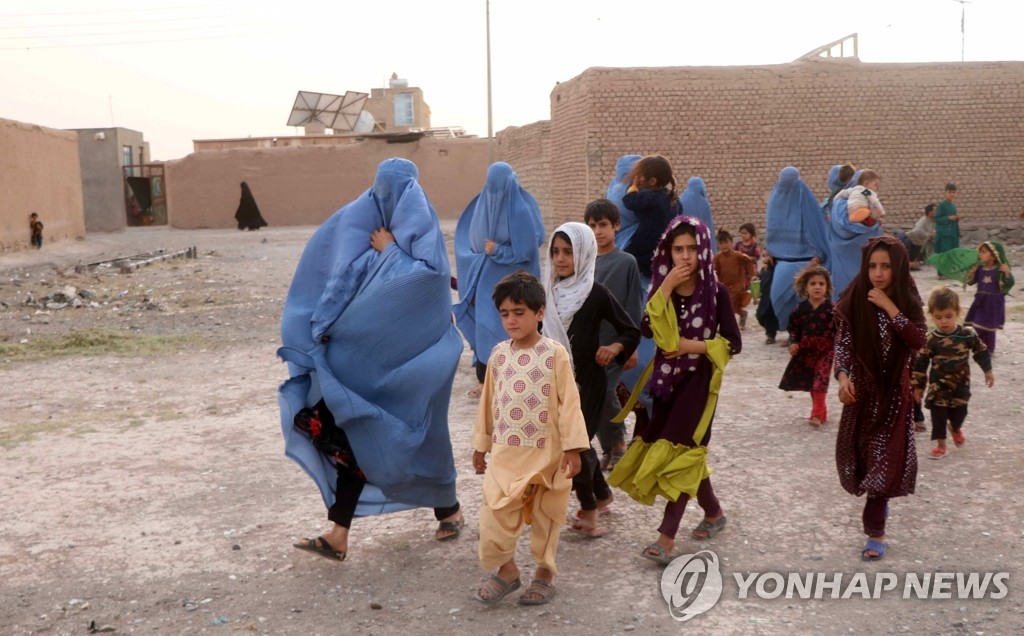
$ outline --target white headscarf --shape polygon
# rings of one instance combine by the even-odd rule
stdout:
[[[543,323],[544,334],[560,342],[571,355],[571,347],[567,333],[575,314],[590,295],[594,284],[597,247],[595,235],[588,225],[577,222],[569,222],[558,227],[549,240],[544,275],[544,284],[546,292],[546,311]],[[554,237],[559,231],[568,236],[573,250],[574,274],[565,278],[559,278],[555,272],[552,262],[551,253]]]

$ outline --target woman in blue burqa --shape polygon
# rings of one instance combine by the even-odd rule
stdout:
[[[456,476],[447,418],[452,383],[463,345],[451,318],[450,267],[437,216],[417,181],[417,166],[404,159],[394,158],[381,162],[372,187],[326,220],[311,237],[300,260],[283,309],[281,357],[288,363],[290,377],[278,390],[286,455],[298,463],[318,485],[332,525],[330,532],[294,546],[337,561],[345,558],[352,518],[421,507],[432,507],[440,524],[437,540],[455,539],[463,524],[456,493]]]
[[[635,213],[624,205],[623,198],[631,184],[623,181],[632,170],[634,166],[643,156],[635,154],[623,155],[616,163],[615,174],[607,189],[606,198],[616,204],[620,213],[620,225],[614,240],[617,247],[621,249],[625,248],[637,230],[638,220]],[[646,284],[650,282],[646,280],[645,285],[646,291]]]
[[[635,154],[621,156],[616,164],[615,174],[607,189],[606,198],[616,204],[620,213],[620,225],[614,240],[617,247],[624,250],[636,232],[639,222],[635,213],[624,205],[623,198],[631,184],[625,180],[635,165],[644,156]],[[643,370],[655,353],[656,349],[653,339],[642,337],[636,351],[638,362],[636,366],[624,372],[620,380],[628,389],[632,389],[639,379]],[[637,403],[635,411],[637,419],[635,432],[644,430],[650,415],[652,404],[651,399],[645,388]],[[650,278],[641,273],[641,283],[645,295],[650,284]]]
[[[716,236],[716,231],[712,216],[712,212],[704,180],[698,176],[689,178],[685,189],[680,198],[683,214],[700,219],[708,228],[712,238],[711,245],[713,254],[717,254],[718,250]]]
[[[829,246],[831,258],[830,270],[833,286],[833,302],[837,302],[840,295],[858,275],[861,269],[862,249],[870,239],[882,236],[883,232],[881,223],[869,226],[849,220],[848,199],[840,196],[834,198],[829,217]],[[859,170],[845,187],[853,187],[860,176]]]
[[[793,283],[798,272],[815,259],[828,270],[830,263],[827,230],[817,197],[803,181],[797,168],[789,166],[781,170],[779,178],[770,195],[767,207],[766,234],[767,250],[776,262],[770,293],[771,302],[781,330],[787,330],[789,316],[799,301]]]
[[[539,206],[533,196],[519,185],[517,175],[508,163],[498,162],[489,167],[484,188],[468,205],[458,221],[454,241],[458,283],[459,302],[454,308],[457,324],[472,349],[479,386],[469,392],[470,397],[479,397],[490,352],[497,343],[508,339],[492,297],[494,286],[505,276],[524,269],[539,279],[540,273],[539,246],[545,242],[545,230]]]

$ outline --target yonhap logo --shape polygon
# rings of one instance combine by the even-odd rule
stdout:
[[[712,608],[721,597],[723,586],[718,557],[714,552],[705,550],[694,554],[682,555],[673,560],[666,568],[661,577],[661,591],[673,619],[684,622]]]

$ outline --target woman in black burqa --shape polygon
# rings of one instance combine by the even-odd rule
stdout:
[[[268,225],[260,213],[259,209],[249,186],[244,180],[241,184],[241,196],[239,205],[235,215],[239,230],[247,229],[252,230],[257,230],[261,227]]]

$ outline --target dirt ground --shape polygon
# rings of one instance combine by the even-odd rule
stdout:
[[[470,522],[458,542],[437,543],[432,511],[418,510],[355,521],[348,560],[339,564],[294,550],[291,542],[327,529],[325,514],[314,484],[284,455],[275,393],[287,370],[275,356],[281,307],[294,268],[313,227],[252,231],[140,229],[0,256],[0,579],[0,634],[84,634],[108,626],[120,633],[417,634],[675,633],[691,627],[718,634],[1016,634],[1024,631],[1024,582],[1020,580],[1024,508],[1024,416],[1018,394],[1024,375],[1024,292],[1008,299],[1009,324],[998,337],[994,388],[985,388],[977,366],[965,444],[940,461],[928,460],[928,434],[917,435],[920,468],[917,495],[892,502],[887,559],[866,565],[859,560],[861,501],[841,491],[834,468],[834,441],[839,411],[834,385],[829,397],[830,422],[819,431],[806,426],[810,397],[776,389],[788,355],[782,347],[765,345],[763,333],[749,326],[743,351],[726,369],[710,462],[730,526],[710,542],[699,543],[687,537],[701,514],[692,503],[676,546],[684,553],[712,549],[721,561],[725,588],[717,605],[685,626],[671,619],[659,587],[661,570],[638,554],[654,538],[661,511],[620,498],[606,521],[611,533],[595,541],[563,533],[557,598],[548,607],[482,606],[471,598],[479,581],[476,521],[482,479],[471,468],[470,436],[476,404],[464,395],[474,382],[467,349],[455,381],[450,417],[461,500]],[[735,573],[916,573],[1009,571],[1005,599],[903,599],[898,591],[879,599],[738,598]],[[200,258],[155,264],[126,275],[111,269],[76,275],[73,266],[158,249],[174,251],[195,245]],[[83,306],[60,308],[59,291],[74,286]],[[917,284],[926,291],[937,282],[933,272],[921,272]],[[531,571],[527,542],[521,540],[518,561]],[[1010,260],[1024,265],[1024,250],[1014,249]]]

